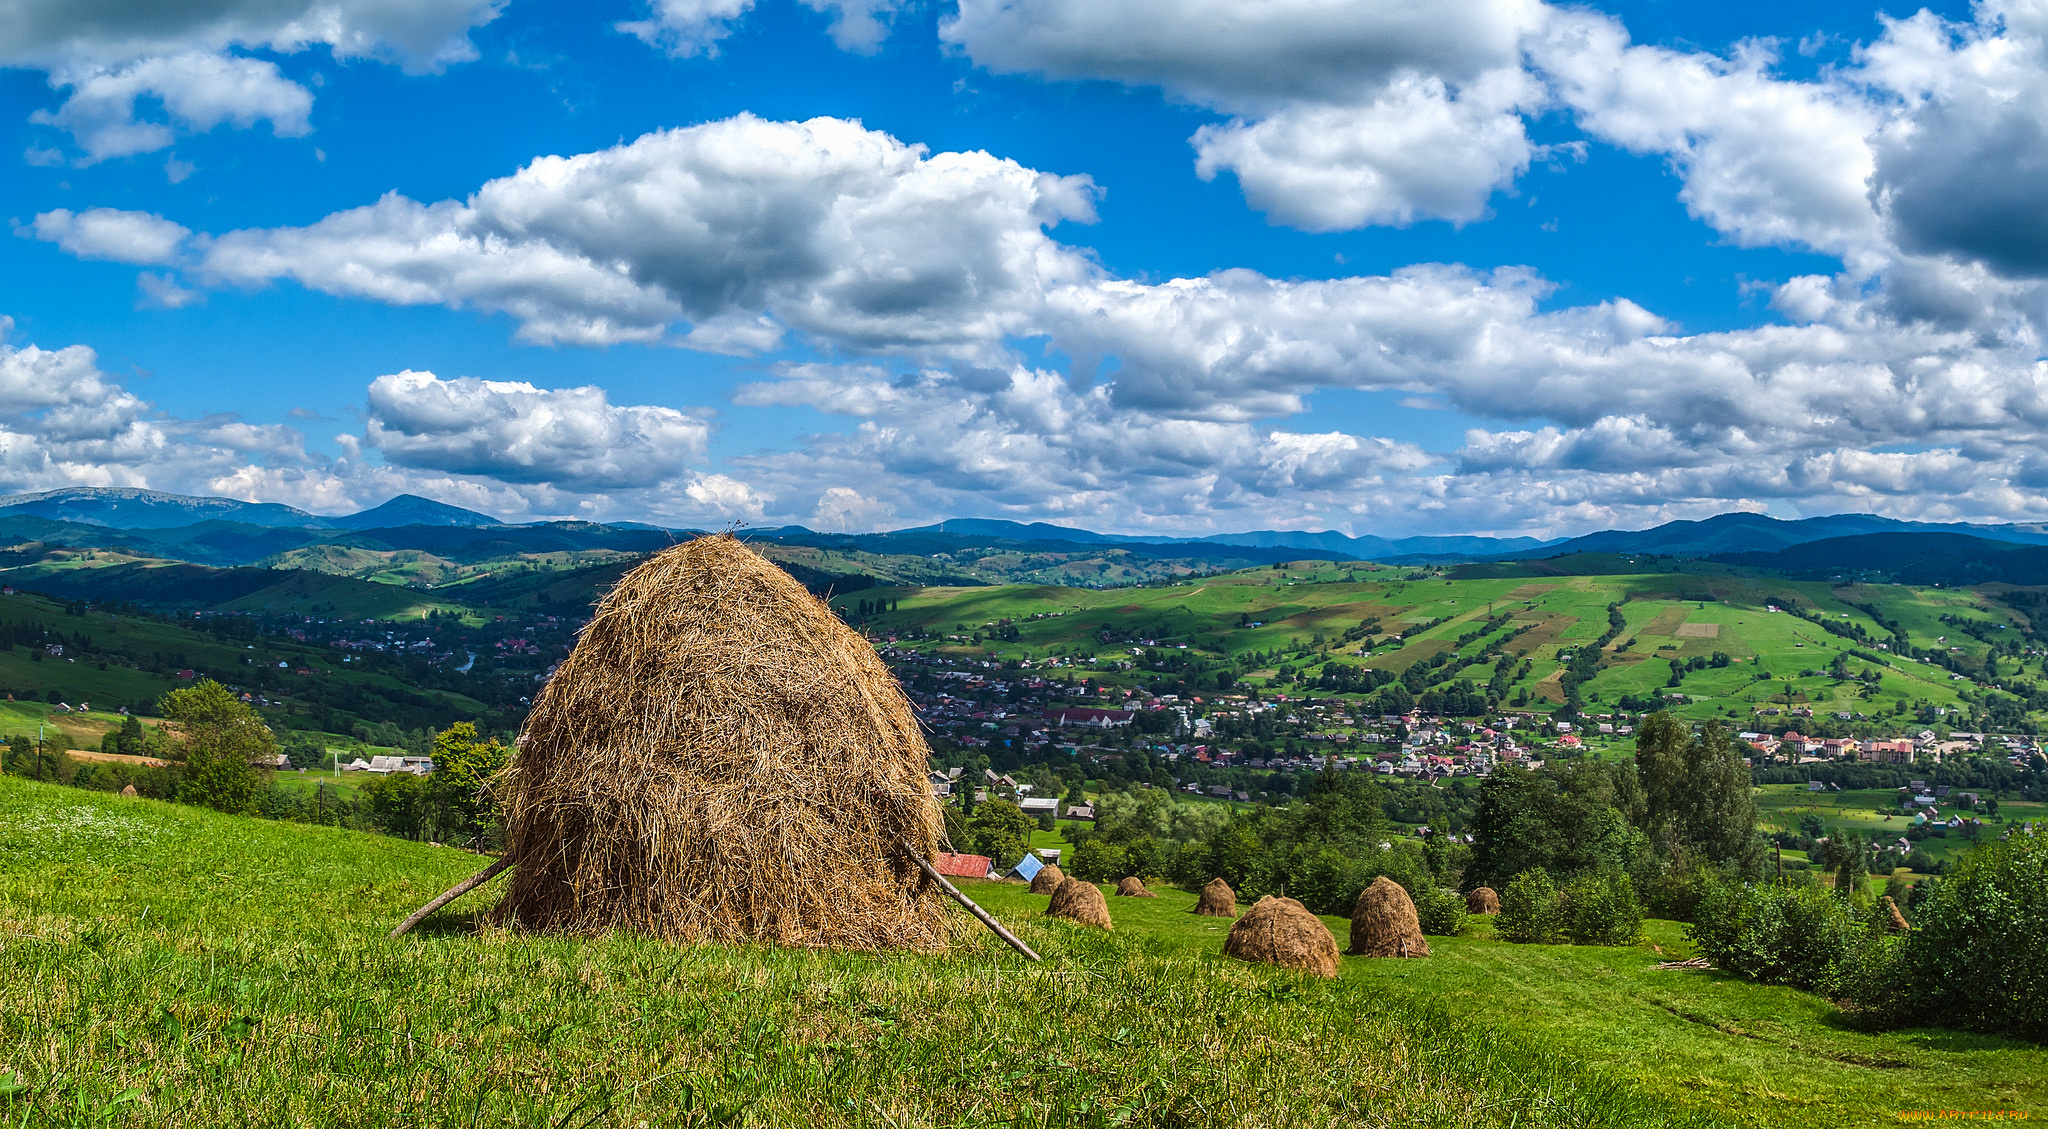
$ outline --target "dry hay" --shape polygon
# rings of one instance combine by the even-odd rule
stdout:
[[[1722,624],[1714,623],[1685,623],[1679,625],[1675,631],[1675,637],[1688,638],[1718,638]]]
[[[1222,878],[1216,877],[1206,884],[1200,893],[1198,903],[1191,912],[1198,915],[1225,917],[1236,917],[1236,894]]]
[[[1335,977],[1340,962],[1336,941],[1327,926],[1300,902],[1292,898],[1264,896],[1232,925],[1225,942],[1224,953],[1242,960],[1275,964],[1326,977]]]
[[[662,552],[621,577],[537,700],[503,778],[507,851],[518,863],[495,919],[529,928],[591,934],[623,928],[676,941],[755,941],[811,947],[941,949],[960,925],[907,852],[929,859],[937,853],[943,823],[927,782],[928,750],[901,690],[872,647],[791,577],[728,535],[700,538]]]
[[[1158,896],[1145,887],[1141,879],[1135,876],[1127,876],[1119,881],[1116,891],[1117,896],[1150,898]]]
[[[1113,928],[1105,899],[1100,889],[1091,883],[1068,877],[1063,879],[1052,894],[1046,916],[1060,918],[1108,930]]]
[[[1403,886],[1382,875],[1361,892],[1355,904],[1351,920],[1349,954],[1379,957],[1428,957],[1431,952],[1422,932],[1412,899]]]
[[[1477,915],[1497,915],[1500,910],[1498,895],[1492,888],[1483,886],[1470,891],[1466,896],[1468,914]]]
[[[1907,921],[1893,898],[1885,895],[1881,900],[1882,907],[1887,916],[1884,925],[1887,930],[1893,932],[1909,932],[1913,928]]]
[[[1049,895],[1055,892],[1067,877],[1055,864],[1048,864],[1036,872],[1031,881],[1029,888],[1030,893],[1040,895]]]
[[[132,783],[126,785],[121,789],[119,794],[124,797],[137,797],[139,793]]]

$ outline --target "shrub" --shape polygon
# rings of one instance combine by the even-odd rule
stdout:
[[[1088,882],[1114,882],[1131,873],[1127,852],[1119,846],[1097,838],[1083,843],[1075,849],[1065,869],[1075,877]]]
[[[1584,875],[1569,883],[1559,896],[1560,914],[1565,932],[1574,944],[1608,945],[1631,945],[1641,936],[1642,911],[1629,876],[1618,871],[1606,871]]]
[[[1454,936],[1463,930],[1467,921],[1466,900],[1455,892],[1434,884],[1425,882],[1419,884],[1411,893],[1423,934],[1438,936]]]
[[[1716,884],[1715,872],[1698,862],[1681,859],[1665,866],[1649,862],[1629,872],[1634,895],[1651,916],[1680,921],[1692,921],[1701,898]]]
[[[2048,996],[2048,833],[2015,830],[2006,841],[1983,846],[1963,859],[1950,876],[1937,884],[1915,905],[1914,930],[1897,943],[1895,982],[1904,986],[1894,998],[1868,983],[1844,984],[1845,995],[1861,1010],[1898,1023],[1936,1023],[2041,1042],[2048,1041],[2048,1010],[2040,1005]]]
[[[1501,897],[1501,910],[1496,919],[1496,930],[1499,937],[1514,943],[1555,943],[1562,938],[1557,890],[1546,872],[1540,866],[1515,875]]]
[[[1295,868],[1288,884],[1288,893],[1302,902],[1311,912],[1348,917],[1359,894],[1370,881],[1364,866],[1337,850],[1326,848],[1310,856]]]
[[[1826,985],[1860,940],[1860,930],[1848,904],[1820,886],[1729,886],[1719,887],[1702,900],[1695,921],[1687,927],[1688,937],[1717,967],[1744,978],[1811,989]]]

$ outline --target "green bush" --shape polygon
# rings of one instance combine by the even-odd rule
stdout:
[[[1501,896],[1501,909],[1496,919],[1496,932],[1502,939],[1515,943],[1557,943],[1562,937],[1558,891],[1547,873],[1539,866],[1513,876]]]
[[[1566,934],[1574,944],[1604,945],[1631,945],[1642,933],[1642,911],[1629,876],[1616,870],[1583,875],[1567,884],[1559,896],[1559,912]]]
[[[1314,913],[1349,917],[1359,894],[1370,881],[1364,866],[1337,850],[1326,848],[1309,856],[1294,868],[1287,890],[1289,896],[1295,897]]]
[[[1853,945],[1822,989],[1841,1003],[1850,1020],[1864,1026],[1881,1026],[1896,1021],[1910,995],[1910,987],[1901,964],[1905,936],[1888,933],[1889,916],[1880,904],[1873,908],[1861,938]]]
[[[1720,969],[1749,979],[1815,990],[1827,984],[1863,938],[1851,906],[1820,886],[1748,886],[1723,885],[1704,897],[1686,933],[1702,954]]]
[[[1986,845],[1970,854],[1914,908],[1914,931],[1890,945],[1896,949],[1888,981],[1861,979],[1842,985],[1844,996],[1863,1013],[1886,1022],[1956,1027],[2048,1043],[2048,944],[2048,833],[2015,830],[2006,841]]]
[[[1467,922],[1467,909],[1464,897],[1433,883],[1419,883],[1412,893],[1422,932],[1434,936],[1455,936],[1463,930]]]
[[[1077,878],[1089,882],[1114,882],[1132,873],[1127,852],[1120,846],[1096,838],[1083,843],[1075,850],[1063,869]]]

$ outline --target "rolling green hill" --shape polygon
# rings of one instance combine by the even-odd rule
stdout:
[[[1545,711],[1564,702],[1565,656],[1601,638],[1613,607],[1623,628],[1602,650],[1597,674],[1580,689],[1589,710],[1660,691],[1684,694],[1684,716],[1746,718],[1753,710],[1797,708],[1902,723],[1942,718],[1959,729],[1980,696],[2018,706],[2023,699],[1987,688],[1995,680],[2024,690],[2040,673],[2040,641],[2019,590],[1852,586],[1732,575],[1722,571],[1457,578],[1341,562],[1297,562],[1168,585],[1100,591],[1048,586],[874,589],[837,596],[833,602],[870,633],[914,649],[1044,663],[1115,684],[1179,680],[1195,691],[1221,689],[1224,677],[1264,689],[1306,688],[1332,665],[1402,672],[1418,662],[1470,658],[1496,644],[1514,660],[1496,698],[1519,708]],[[1895,653],[1893,630],[1937,657],[1927,662]],[[1458,672],[1483,687],[1497,672],[1491,660]],[[1674,662],[1699,665],[1670,686]],[[2037,698],[2030,722],[2048,724]],[[1997,649],[1997,675],[1985,664]]]
[[[181,670],[254,689],[277,704],[264,710],[274,729],[308,728],[316,717],[343,731],[354,721],[408,720],[409,725],[429,723],[413,714],[442,712],[449,718],[486,716],[491,711],[476,699],[444,690],[425,690],[385,671],[352,669],[330,650],[271,635],[225,633],[153,616],[124,614],[33,594],[0,595],[0,691],[37,711],[33,719],[61,727],[82,748],[119,720],[109,715],[121,705],[145,713],[165,691],[187,683],[178,677]],[[70,706],[91,703],[94,717],[49,712],[51,694]],[[32,730],[31,718],[0,714],[11,732]],[[286,584],[334,579],[285,573]]]

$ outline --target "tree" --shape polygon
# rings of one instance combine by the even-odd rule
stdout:
[[[1114,882],[1133,872],[1127,852],[1120,846],[1095,838],[1085,842],[1075,849],[1073,856],[1068,862],[1068,868],[1075,877],[1091,882]]]
[[[1485,885],[1500,889],[1521,872],[1539,868],[1562,876],[1605,867],[1628,867],[1646,848],[1641,835],[1632,829],[1626,811],[1639,803],[1627,773],[1618,774],[1598,761],[1563,762],[1538,772],[1512,765],[1497,769],[1482,783],[1472,821],[1473,849],[1463,882],[1468,888]]]
[[[287,740],[283,751],[294,768],[308,770],[320,767],[324,762],[326,755],[324,744],[317,738],[309,734],[295,734]]]
[[[175,751],[183,763],[179,770],[177,800],[233,813],[251,812],[259,778],[254,761],[272,761],[276,755],[275,738],[253,708],[237,700],[228,690],[212,679],[204,679],[191,687],[167,692],[158,703],[158,712],[176,723]]]
[[[498,808],[492,790],[493,782],[509,761],[509,751],[497,741],[480,739],[474,722],[460,722],[435,735],[431,746],[433,771],[429,779],[429,791],[438,834],[467,841],[480,840],[494,830]]]
[[[107,734],[102,743],[102,751],[111,754],[141,755],[146,745],[147,738],[139,719],[132,714],[127,716],[119,729]]]
[[[1669,859],[1689,853],[1750,880],[1762,876],[1766,855],[1765,844],[1756,831],[1757,817],[1749,770],[1719,723],[1709,722],[1696,736],[1685,723],[1662,710],[1645,719],[1637,736],[1636,767],[1646,802],[1639,825],[1659,853]]]
[[[371,780],[364,788],[372,816],[378,827],[390,835],[419,840],[428,825],[430,811],[429,788],[424,778],[412,772],[395,771]]]
[[[1016,804],[1003,800],[991,800],[978,806],[968,820],[968,852],[990,857],[1000,867],[1006,869],[1021,860],[1027,849],[1034,823]]]

